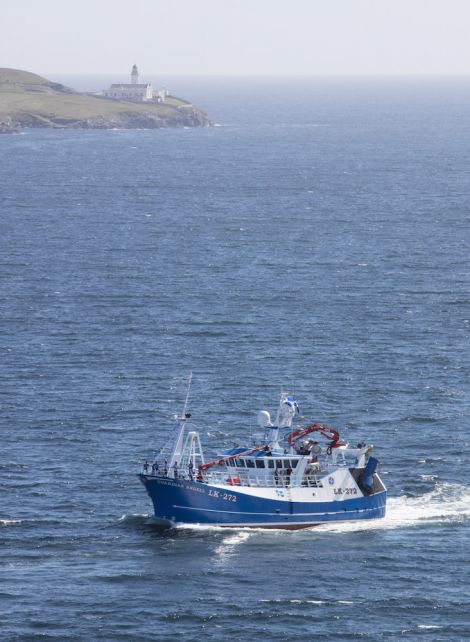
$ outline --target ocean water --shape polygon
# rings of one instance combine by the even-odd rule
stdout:
[[[0,571],[0,637],[2,641],[213,641],[354,640],[461,641],[469,638],[469,536],[470,128],[470,86],[466,79],[174,79],[169,87],[207,110],[216,126],[198,130],[124,131],[30,131],[0,138]],[[274,410],[281,386],[297,396],[305,423],[318,420],[339,429],[344,440],[373,442],[390,496],[386,519],[368,524],[342,524],[295,532],[182,528],[161,532],[152,522],[150,501],[136,476],[143,460],[152,455],[172,425],[172,414],[182,410],[189,371],[195,373],[189,407],[210,451],[216,446],[207,433],[221,432],[228,443],[251,436],[258,409]]]

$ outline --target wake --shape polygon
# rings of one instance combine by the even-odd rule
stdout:
[[[348,522],[322,525],[317,527],[317,531],[340,532],[348,532],[364,530],[374,530],[393,529],[410,527],[433,523],[463,522],[470,518],[470,488],[464,485],[447,483],[438,483],[433,490],[419,497],[412,497],[404,496],[387,498],[386,516],[382,519],[360,522]]]

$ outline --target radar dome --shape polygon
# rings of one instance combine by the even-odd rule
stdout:
[[[261,411],[258,413],[257,420],[258,424],[260,427],[265,428],[271,426],[271,420],[270,415],[268,411]]]

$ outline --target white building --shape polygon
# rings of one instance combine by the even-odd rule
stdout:
[[[165,99],[169,96],[169,92],[166,87],[161,87],[158,91],[153,93],[153,98],[159,102],[165,102]]]
[[[135,102],[150,101],[153,99],[154,95],[153,89],[151,83],[138,83],[139,75],[137,65],[134,64],[132,68],[131,77],[131,83],[129,84],[120,83],[112,84],[109,89],[103,90],[103,95],[108,98],[119,100],[123,100]]]

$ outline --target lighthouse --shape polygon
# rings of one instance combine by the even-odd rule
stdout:
[[[131,72],[131,83],[112,83],[109,89],[102,91],[105,97],[117,100],[122,100],[134,102],[151,101],[154,99],[152,84],[150,82],[139,84],[139,73],[137,65],[133,64]],[[155,96],[155,101],[158,101],[156,94]]]
[[[136,64],[134,64],[132,68],[131,77],[131,83],[134,84],[138,84],[139,72]]]

